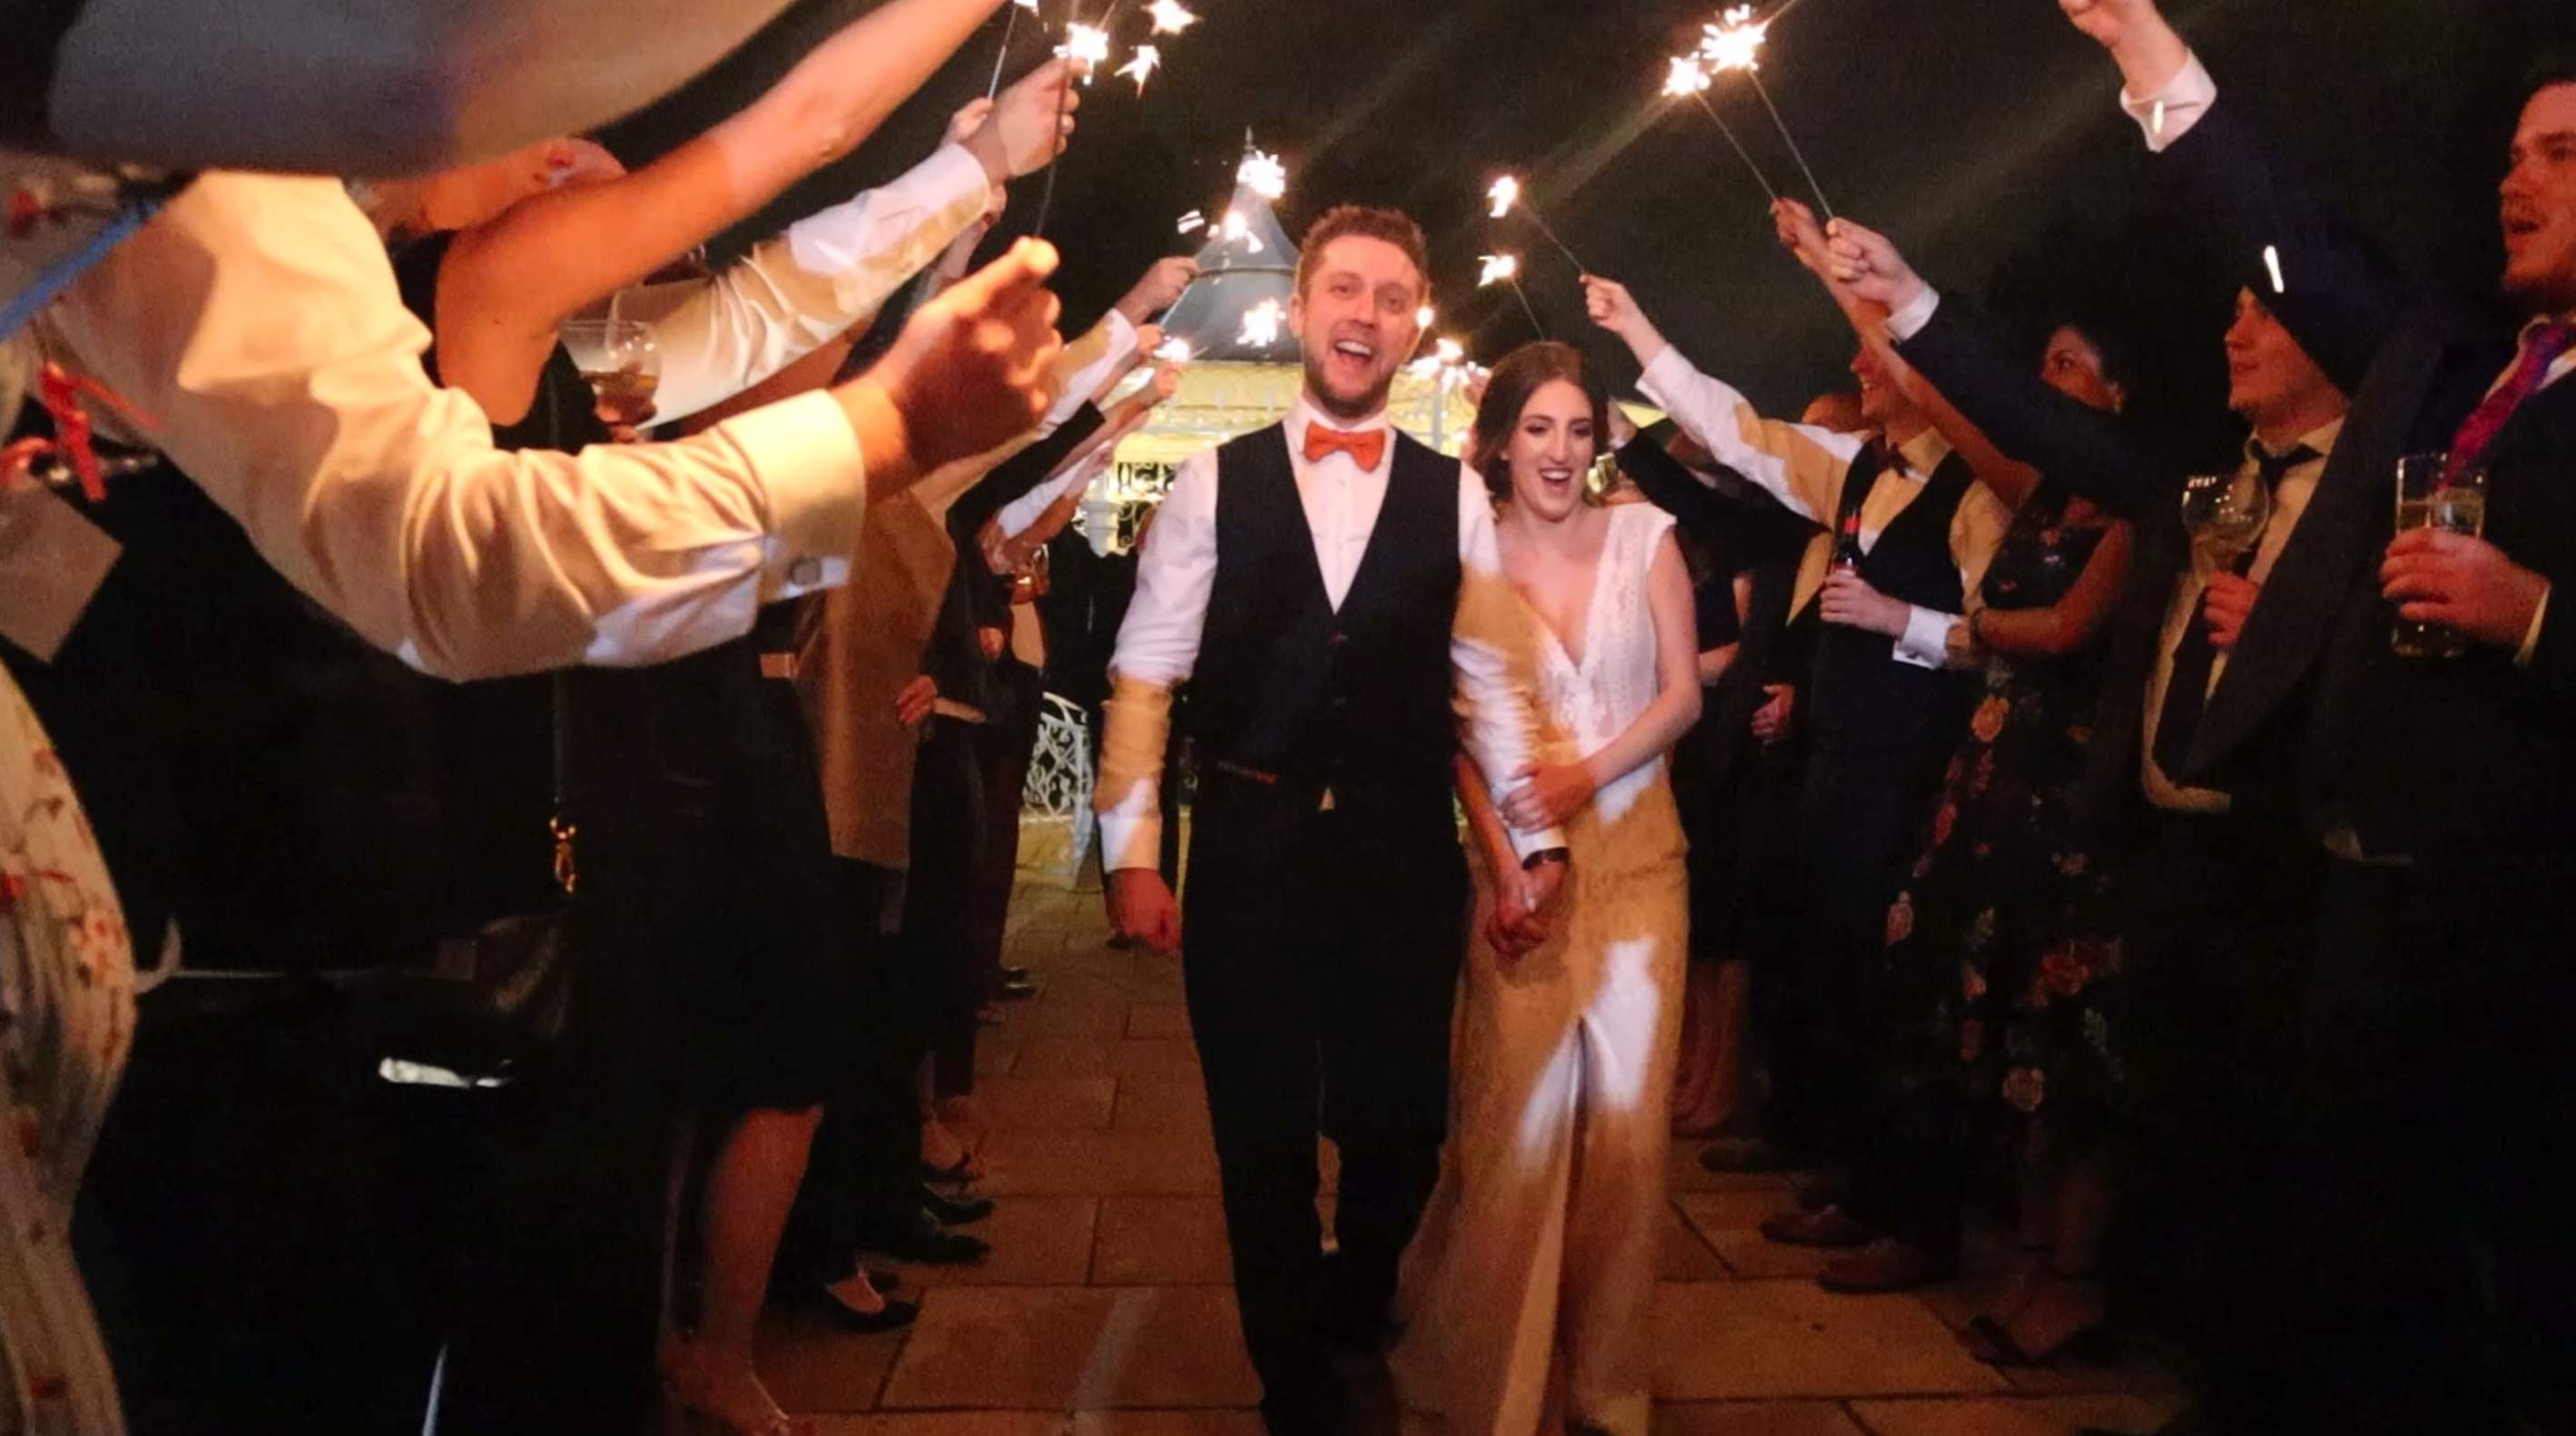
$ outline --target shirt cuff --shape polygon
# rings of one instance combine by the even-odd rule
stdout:
[[[1883,325],[1890,339],[1899,344],[1906,343],[1920,334],[1936,314],[1941,298],[1937,291],[1927,285],[1903,306],[1891,312]]]
[[[1895,640],[1893,656],[1898,662],[1918,667],[1938,670],[1948,666],[1951,630],[1961,621],[1957,616],[1917,606],[1911,607],[1904,632]]]
[[[1564,849],[1569,847],[1568,839],[1561,828],[1551,827],[1533,832],[1525,832],[1506,823],[1505,831],[1516,856],[1525,862],[1534,854],[1553,849]],[[1510,789],[1495,790],[1490,796],[1498,806]]]
[[[1640,392],[1659,408],[1671,412],[1670,396],[1678,391],[1678,386],[1696,372],[1675,346],[1668,343],[1644,369],[1639,382]]]
[[[2155,92],[2145,96],[2131,96],[2123,89],[2121,107],[2139,124],[2151,153],[2162,153],[2188,133],[2215,102],[2219,94],[2214,79],[2195,52],[2176,76]]]
[[[2543,633],[2551,594],[2555,591],[2554,586],[2543,593],[2523,642],[2515,657],[2517,667],[2528,669],[2534,662]]]
[[[740,450],[765,494],[769,552],[761,574],[764,603],[840,585],[847,580],[851,556],[858,552],[865,511],[865,462],[855,433],[836,399],[818,391],[760,409],[726,422],[714,431]]]

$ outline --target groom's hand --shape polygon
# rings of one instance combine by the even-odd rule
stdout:
[[[1113,932],[1142,942],[1161,953],[1177,952],[1180,941],[1180,919],[1174,896],[1159,872],[1148,867],[1113,870],[1103,885]]]

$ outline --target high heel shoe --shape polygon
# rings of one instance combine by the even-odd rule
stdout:
[[[699,1436],[816,1436],[813,1422],[792,1417],[780,1409],[748,1367],[729,1373],[710,1363],[701,1349],[674,1333],[662,1338],[658,1363],[672,1432]]]

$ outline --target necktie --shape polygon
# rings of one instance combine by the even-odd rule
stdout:
[[[2207,702],[2217,655],[2195,601],[2195,611],[2175,649],[2171,676],[2160,713],[2153,753],[2155,763],[2167,778],[2179,783],[2182,769],[2190,754]],[[2255,447],[2251,453],[2264,486],[2275,491],[2288,471],[2321,458],[2317,450],[2302,444],[2283,454],[2273,455]],[[2231,568],[2238,577],[2249,574],[2259,551],[2259,543],[2249,546]]]
[[[1336,453],[1347,454],[1360,469],[1373,472],[1382,460],[1388,440],[1387,430],[1382,427],[1357,432],[1336,430],[1320,423],[1312,423],[1307,427],[1304,445],[1304,458],[1309,463],[1317,463]]]
[[[2554,323],[2538,326],[2530,332],[2522,354],[2510,374],[2470,416],[2456,435],[2444,472],[2444,482],[2454,482],[2476,467],[2518,408],[2543,387],[2552,366],[2576,346],[2576,325]]]

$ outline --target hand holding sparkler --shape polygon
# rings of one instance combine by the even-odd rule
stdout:
[[[1076,125],[1074,114],[1081,100],[1071,89],[1072,73],[1065,62],[1053,61],[1036,69],[1006,90],[997,102],[974,101],[952,120],[951,135],[981,106],[984,111],[981,121],[962,141],[996,183],[1032,174],[1052,164],[1065,150]]]
[[[1149,267],[1134,286],[1114,307],[1132,323],[1141,324],[1150,317],[1172,307],[1201,272],[1195,259],[1185,256],[1174,256],[1159,260]]]
[[[1884,305],[1893,313],[1918,301],[1928,288],[1889,239],[1851,220],[1839,219],[1832,223],[1828,236],[1828,252],[1834,278],[1865,301]]]
[[[1625,342],[1641,365],[1650,364],[1669,346],[1622,283],[1598,276],[1587,276],[1584,280],[1587,314],[1595,324]]]
[[[1785,198],[1773,201],[1770,211],[1779,243],[1806,269],[1820,279],[1832,283],[1840,282],[1832,270],[1826,235],[1816,221],[1812,210],[1802,202]]]

